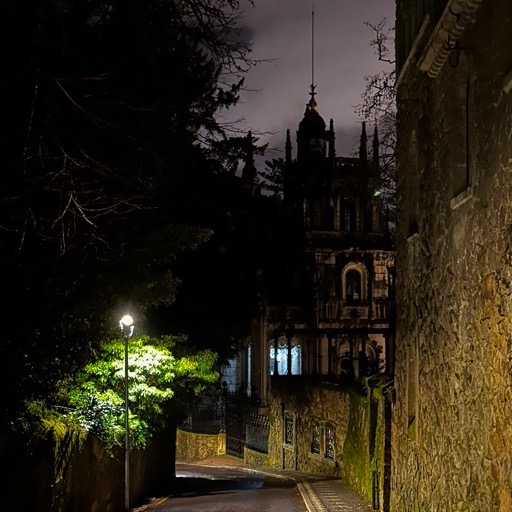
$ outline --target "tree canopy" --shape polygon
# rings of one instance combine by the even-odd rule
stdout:
[[[129,377],[128,396],[131,447],[140,448],[146,446],[154,434],[168,426],[168,420],[177,416],[182,408],[218,379],[216,368],[217,356],[211,351],[191,352],[189,347],[184,351],[187,341],[186,337],[165,336],[154,340],[144,335],[128,339],[128,373]],[[59,388],[59,403],[67,413],[68,420],[75,422],[101,439],[109,447],[122,445],[124,440],[125,403],[124,358],[124,340],[116,339],[102,344],[95,360],[86,365],[77,375],[65,381]]]
[[[147,306],[173,302],[178,283],[171,270],[176,257],[206,241],[211,233],[207,204],[212,201],[211,176],[226,172],[233,159],[228,145],[212,144],[226,138],[215,114],[237,102],[244,73],[253,63],[239,26],[240,4],[235,0],[43,0],[35,2],[4,1],[0,10],[9,47],[2,50],[3,74],[0,91],[6,103],[2,116],[0,216],[0,269],[4,295],[2,340],[0,348],[4,369],[2,376],[6,417],[15,417],[26,400],[54,396],[59,381],[89,362],[99,341],[112,332],[125,308],[130,307],[140,324]]]

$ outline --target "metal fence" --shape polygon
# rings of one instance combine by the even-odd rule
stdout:
[[[179,426],[182,429],[190,432],[206,434],[217,434],[224,431],[225,427],[225,422],[224,413],[220,404],[210,404],[206,405],[197,405],[189,410],[185,419]]]
[[[218,399],[210,400],[205,404],[196,405],[190,408],[184,421],[179,424],[179,428],[191,432],[205,434],[211,434],[226,433],[226,453],[240,457],[243,457],[245,447],[264,453],[268,453],[269,421],[268,416],[255,413],[254,399],[245,394],[224,392]]]
[[[264,453],[268,453],[268,444],[270,425],[269,419],[267,415],[250,414],[246,416],[246,446],[251,449]]]

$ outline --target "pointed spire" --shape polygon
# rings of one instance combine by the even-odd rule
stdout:
[[[286,133],[285,154],[285,159],[286,165],[290,165],[291,164],[292,156],[292,147],[290,134],[290,130],[288,128]]]
[[[367,152],[367,142],[366,125],[365,121],[363,121],[362,126],[362,130],[360,140],[359,158],[361,162],[366,162],[368,157]]]
[[[334,125],[332,117],[330,120],[329,127],[329,138],[328,155],[330,159],[334,159],[335,155],[335,146],[334,144],[335,140]]]
[[[378,131],[377,126],[376,124],[374,129],[373,144],[373,150],[372,159],[374,163],[378,166],[380,165],[379,144]]]

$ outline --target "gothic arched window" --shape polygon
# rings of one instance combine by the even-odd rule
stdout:
[[[313,228],[324,228],[325,218],[325,205],[323,200],[318,199],[313,202],[312,222],[311,223]]]
[[[356,212],[357,214],[356,205],[352,202],[345,202],[342,209],[342,217],[341,222],[343,231],[349,232],[356,230]]]
[[[352,303],[361,302],[362,298],[362,282],[361,275],[359,271],[355,269],[351,269],[347,271],[345,278],[345,298],[347,302]]]

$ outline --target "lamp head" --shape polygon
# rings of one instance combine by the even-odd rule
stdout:
[[[129,327],[133,325],[134,321],[132,317],[128,314],[125,314],[120,321],[121,326],[124,326]]]
[[[133,334],[134,326],[134,321],[131,315],[125,314],[120,321],[120,326],[124,336],[130,336]]]

